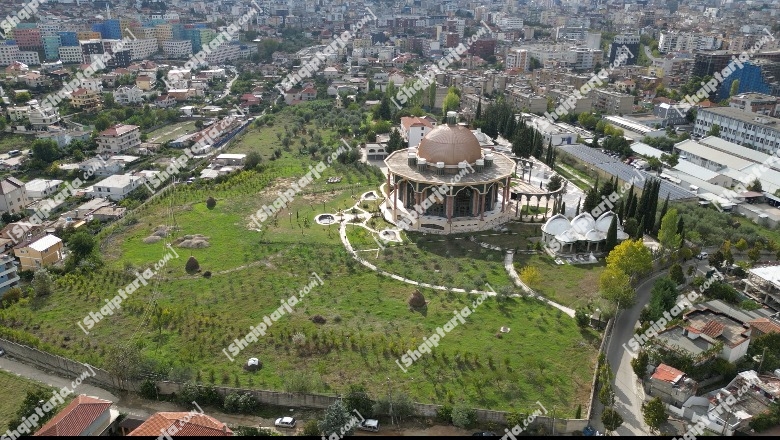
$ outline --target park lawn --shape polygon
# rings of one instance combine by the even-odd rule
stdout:
[[[407,231],[403,243],[386,249],[379,253],[366,252],[362,255],[367,261],[388,272],[400,275],[416,281],[453,288],[463,288],[469,290],[486,290],[485,282],[489,284],[495,289],[512,283],[503,266],[503,252],[486,249],[469,240],[470,234],[454,234],[446,236],[421,234]],[[376,243],[371,239],[367,248],[377,248]]]
[[[517,254],[514,259],[515,267],[518,273],[526,266],[534,266],[539,269],[542,281],[539,286],[532,286],[536,291],[548,298],[565,306],[573,308],[585,307],[592,302],[599,302],[598,289],[599,277],[605,266],[603,261],[595,264],[575,265],[566,264],[558,265],[546,254],[529,255],[525,254]]]
[[[152,132],[147,134],[148,142],[157,143],[161,144],[165,142],[174,140],[182,136],[196,132],[198,130],[195,126],[195,121],[186,121],[174,124],[167,125]]]
[[[0,153],[6,153],[9,151],[17,149],[21,150],[29,148],[32,142],[36,138],[32,135],[13,134],[5,133],[0,133]]]
[[[241,139],[231,149],[231,153],[245,153],[256,152],[260,154],[264,162],[270,160],[276,149],[284,149],[279,137],[284,138],[287,129],[291,127],[294,120],[293,116],[288,113],[279,113],[274,115],[274,120],[271,126],[265,125],[258,127],[253,123],[246,131],[241,134]],[[333,130],[325,128],[317,128],[313,120],[304,126],[309,134],[313,131],[319,132],[324,141],[336,135]],[[307,146],[313,143],[308,135],[296,135],[291,137],[292,141],[287,151],[298,151],[301,147],[300,140],[305,139]]]
[[[333,165],[273,219],[263,222],[259,232],[248,217],[308,170],[313,160],[284,153],[280,159],[267,162],[263,172],[242,172],[221,183],[182,185],[165,193],[99,233],[105,266],[85,274],[71,273],[58,278],[51,296],[23,300],[0,312],[0,322],[14,323],[14,330],[30,334],[74,359],[105,367],[108,350],[120,340],[139,348],[145,359],[143,369],[177,380],[286,391],[342,393],[350,383],[364,383],[374,399],[387,393],[388,387],[404,391],[418,402],[463,404],[500,410],[527,410],[537,401],[557,407],[561,417],[573,416],[578,404],[586,407],[599,339],[597,332],[578,329],[574,320],[534,299],[512,298],[500,303],[490,297],[440,341],[440,346],[403,372],[396,362],[406,351],[414,348],[466,306],[472,307],[476,295],[420,289],[428,302],[425,309],[412,312],[406,302],[416,287],[370,271],[352,258],[341,243],[337,225],[316,225],[314,216],[349,209],[362,193],[376,189],[383,179],[368,167]],[[467,239],[468,235],[450,237],[404,234],[404,245],[387,247],[373,260],[384,270],[421,281],[482,290],[486,281],[495,289],[511,283],[503,267],[503,253],[484,249]],[[85,335],[76,324],[133,280],[135,270],[147,267],[164,254],[162,242],[146,245],[142,241],[157,225],[178,224],[176,235],[202,234],[211,238],[207,249],[176,249],[180,257],[169,262],[152,282],[129,295],[117,312],[99,322]],[[301,300],[271,326],[265,334],[230,361],[226,355],[229,345],[249,332],[293,294]],[[191,254],[198,259],[202,273],[186,275],[183,264]],[[325,282],[303,298],[298,292],[309,283],[313,272]],[[247,374],[241,366],[251,356],[263,361],[263,369]],[[358,227],[349,226],[349,233],[361,247],[370,245],[368,237],[357,237]],[[328,185],[324,179],[331,175],[344,177],[340,184]],[[204,206],[209,195],[218,201],[211,211]],[[325,324],[314,324],[310,319],[317,314],[327,319]],[[304,334],[301,346],[292,342],[295,333]],[[512,328],[509,333],[495,336],[502,325]]]
[[[0,387],[3,397],[0,401],[0,433],[5,433],[10,427],[6,424],[13,418],[15,418],[16,414],[25,398],[28,391],[43,390],[50,388],[42,384],[16,375],[5,371],[0,370]]]
[[[474,234],[478,241],[500,247],[504,249],[526,249],[535,243],[532,239],[537,239],[541,237],[541,233],[540,224],[533,224],[517,222],[511,222],[504,225],[508,232],[485,231]]]

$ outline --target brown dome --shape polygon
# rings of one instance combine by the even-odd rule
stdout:
[[[417,153],[419,158],[424,158],[431,165],[441,162],[448,166],[455,166],[464,161],[472,165],[477,160],[482,158],[482,152],[480,144],[476,137],[466,126],[456,125],[441,124],[424,136],[419,145]]]

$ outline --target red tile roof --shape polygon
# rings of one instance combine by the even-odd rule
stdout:
[[[401,117],[401,124],[405,130],[403,131],[408,131],[410,127],[417,126],[424,126],[429,128],[433,128],[432,124],[428,120],[417,117]]]
[[[140,127],[133,125],[121,124],[117,124],[100,133],[100,136],[118,136],[129,132],[137,129]]]
[[[680,379],[685,373],[672,367],[665,364],[659,364],[652,376],[652,379],[673,383]]]
[[[758,318],[748,322],[749,325],[755,328],[764,334],[773,333],[780,333],[780,326],[774,322],[766,318]]]
[[[233,432],[223,423],[207,415],[194,412],[157,412],[137,428],[128,435],[133,436],[159,436],[162,432],[167,430],[173,426],[178,430],[170,436],[232,436]]]
[[[88,396],[82,394],[75,398],[74,400],[34,434],[36,436],[78,436],[112,406],[112,402]]]
[[[725,327],[724,325],[718,322],[711,320],[701,328],[701,332],[710,337],[715,338],[721,335]]]

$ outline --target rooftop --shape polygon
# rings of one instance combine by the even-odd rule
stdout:
[[[36,432],[33,436],[79,436],[104,413],[110,408],[113,403],[109,401],[87,396],[82,394],[77,397],[69,404]]]
[[[715,107],[713,108],[701,109],[698,114],[699,115],[710,113],[738,120],[747,123],[773,130],[780,130],[779,119],[768,116],[755,114],[755,113],[744,111],[740,109],[731,107]]]
[[[28,246],[37,252],[43,252],[55,245],[63,241],[59,238],[51,234],[47,234],[46,236],[35,241]]]
[[[139,127],[134,125],[122,124],[117,124],[100,133],[100,136],[119,136],[139,129]]]
[[[653,372],[652,379],[673,383],[676,383],[685,376],[685,373],[672,367],[665,364],[661,364],[656,367],[654,374]]]
[[[233,436],[233,432],[223,423],[210,416],[192,411],[194,412],[158,412],[153,415],[128,435],[133,436],[159,436],[161,432],[166,431],[170,428],[175,426],[176,432],[171,436]]]

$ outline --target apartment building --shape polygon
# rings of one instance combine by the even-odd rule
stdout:
[[[609,56],[608,57],[609,63],[613,63],[619,58],[623,60],[622,65],[635,65],[637,61],[639,52],[640,36],[638,35],[619,34],[615,36],[610,46]]]
[[[718,108],[699,108],[694,126],[693,135],[703,137],[708,135],[716,124],[719,128],[719,138],[769,154],[774,154],[780,147],[780,119],[775,118],[764,115],[759,115],[736,108],[730,107],[722,107]]]
[[[213,49],[205,58],[206,62],[210,65],[217,65],[238,59],[240,55],[239,54],[240,49],[238,44],[233,44],[225,42]]]
[[[17,286],[20,280],[18,274],[18,270],[15,259],[11,255],[3,254],[0,257],[0,298],[2,294],[13,287]]]
[[[666,32],[661,31],[659,38],[659,43],[658,48],[659,52],[664,53],[679,51],[712,50],[720,49],[722,45],[722,40],[720,36],[688,32],[674,32],[676,31]]]
[[[20,50],[19,46],[10,44],[6,40],[5,44],[0,44],[0,66],[7,66],[12,64],[15,62],[19,62],[28,65],[39,65],[40,61],[38,53],[34,51],[24,51]]]
[[[401,134],[403,138],[407,140],[407,147],[414,147],[418,146],[424,136],[435,127],[435,122],[425,117],[402,117],[400,122]]]
[[[780,102],[780,98],[774,96],[757,93],[744,93],[730,97],[729,104],[730,107],[758,114],[774,117],[778,116],[777,112]]]
[[[189,40],[178,40],[176,41],[166,41],[162,42],[162,49],[165,55],[171,58],[178,58],[182,59],[187,58],[193,53],[192,48],[192,42]]]
[[[98,91],[82,88],[80,88],[71,93],[71,105],[75,108],[80,109],[84,109],[92,111],[99,110],[102,106],[102,97]]]
[[[50,126],[59,122],[60,122],[61,118],[56,107],[48,108],[44,108],[36,104],[31,106],[28,113],[28,119],[34,130],[45,130]]]
[[[40,29],[36,28],[20,29],[14,29],[14,40],[16,41],[16,45],[19,46],[20,50],[39,50],[43,48],[43,44]]]
[[[121,201],[131,192],[141,186],[146,181],[145,177],[123,174],[110,176],[94,185],[90,196],[105,198],[115,201]]]
[[[141,39],[127,41],[124,48],[130,50],[131,58],[133,60],[143,60],[149,58],[158,51],[158,44],[155,38]]]
[[[0,212],[8,212],[12,214],[17,213],[22,213],[29,202],[24,183],[13,177],[8,177],[0,181]]]
[[[101,155],[115,155],[133,149],[139,148],[141,143],[140,136],[140,131],[139,126],[122,124],[118,124],[105,130],[98,135],[96,139],[97,145],[97,152]]]
[[[63,64],[80,63],[83,61],[82,50],[80,46],[65,46],[63,45],[58,48],[59,59]]]
[[[529,62],[528,51],[524,49],[512,48],[507,51],[505,58],[505,67],[507,70],[514,69],[521,69],[521,72],[525,72],[528,68]]]
[[[594,106],[595,110],[605,114],[614,115],[618,115],[631,114],[633,111],[634,96],[609,90],[599,89],[595,89],[590,92],[594,97]]]
[[[121,86],[113,92],[114,100],[118,103],[124,105],[128,105],[143,102],[143,91],[139,88],[135,86]]]

